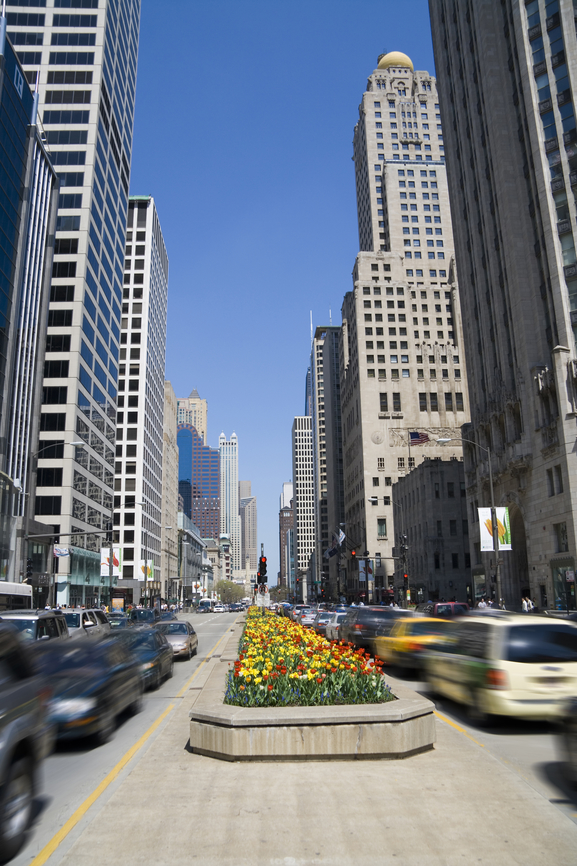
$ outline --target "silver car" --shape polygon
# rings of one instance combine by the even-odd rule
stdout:
[[[331,617],[326,626],[325,635],[328,640],[339,640],[339,625],[344,619],[346,615],[346,612],[334,612]]]
[[[105,613],[99,609],[91,609],[73,608],[75,609],[65,609],[64,614],[68,627],[69,633],[71,638],[78,638],[86,635],[95,638],[101,638],[109,635],[111,630],[111,626]]]
[[[198,652],[198,637],[192,626],[187,621],[169,621],[156,624],[156,630],[163,634],[172,647],[175,656],[183,656],[189,659]]]

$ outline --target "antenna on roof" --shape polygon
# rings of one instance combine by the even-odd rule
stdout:
[[[329,309],[329,323],[332,328],[332,311],[333,310]]]

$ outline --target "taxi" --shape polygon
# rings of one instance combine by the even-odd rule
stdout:
[[[438,645],[448,638],[450,631],[454,626],[453,622],[435,617],[409,617],[398,619],[388,635],[384,636],[377,635],[374,639],[375,654],[388,664],[411,669],[420,669],[423,651],[432,644]]]

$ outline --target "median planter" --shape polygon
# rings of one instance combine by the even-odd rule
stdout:
[[[335,703],[316,706],[277,705],[241,706],[224,703],[225,693],[230,697],[230,683],[238,664],[237,660],[238,637],[232,636],[223,652],[220,661],[216,663],[190,714],[190,747],[193,752],[230,761],[257,760],[271,761],[296,760],[403,758],[431,749],[435,740],[434,704],[404,685],[396,687],[394,695],[389,692],[385,700],[378,703]]]

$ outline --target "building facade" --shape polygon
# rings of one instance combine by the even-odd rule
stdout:
[[[82,2],[81,14],[70,14],[70,6],[48,0],[40,6],[7,3],[8,31],[18,51],[29,84],[38,86],[39,110],[52,163],[58,172],[60,183],[46,349],[47,374],[44,378],[38,461],[38,471],[45,470],[35,501],[35,518],[57,533],[61,544],[69,547],[70,555],[56,560],[59,602],[93,604],[100,596],[100,548],[112,518],[115,434],[125,239],[130,173],[140,13],[140,0]],[[83,448],[70,444],[82,439]]]
[[[438,458],[425,460],[393,485],[392,494],[400,512],[395,525],[397,552],[406,543],[406,558],[398,560],[399,579],[396,586],[406,582],[405,590],[410,592],[410,600],[416,604],[430,600],[463,601],[472,605],[487,594],[484,582],[478,581],[475,593],[471,575],[471,559],[469,547],[469,526],[466,497],[464,469],[462,459],[442,460]],[[408,597],[405,593],[397,593],[397,600],[404,603]],[[409,577],[404,581],[405,572]]]
[[[349,557],[352,546],[381,564],[374,577],[384,589],[395,581],[392,554],[396,514],[391,485],[426,457],[460,455],[460,442],[449,443],[451,454],[447,455],[435,439],[460,437],[460,427],[469,420],[460,308],[457,290],[447,183],[435,78],[425,71],[414,71],[410,59],[397,51],[380,57],[363,95],[353,139],[360,249],[353,271],[353,290],[346,294],[342,307],[341,365],[340,369],[346,550],[340,559],[345,569],[346,594],[350,601],[366,595],[366,587],[359,585],[358,562]],[[411,433],[420,434],[418,447],[410,447]]]
[[[314,488],[314,471],[312,429],[312,416],[295,416],[292,427],[293,502],[293,532],[295,583],[295,594],[304,601],[313,601],[313,565],[310,560],[314,553],[316,540]]]
[[[280,567],[278,579],[279,586],[288,586],[288,577],[287,542],[286,534],[288,530],[293,528],[294,522],[294,518],[292,504],[292,497],[288,505],[282,505],[283,498],[281,495],[281,507],[279,511],[279,559]]]
[[[203,565],[205,553],[205,545],[197,527],[193,523],[183,512],[178,512],[178,524],[179,586],[182,590],[182,599],[185,607],[189,608],[202,597],[207,586],[209,574],[205,564]]]
[[[165,381],[164,386],[162,475],[161,565],[161,578],[164,597],[174,599],[178,597],[178,458],[177,433],[177,399],[170,381]]]
[[[258,565],[257,498],[251,495],[251,481],[240,481],[239,486],[239,510],[241,526],[241,562],[243,570],[256,573]]]
[[[509,507],[513,551],[501,554],[502,593],[508,605],[519,605],[522,596],[531,595],[541,607],[575,606],[575,584],[565,578],[574,572],[577,553],[577,455],[574,448],[577,405],[577,359],[575,341],[577,322],[577,212],[574,193],[577,186],[577,138],[575,99],[577,88],[577,52],[573,3],[568,0],[545,0],[453,3],[431,0],[432,35],[437,59],[452,208],[455,215],[455,237],[462,306],[470,312],[465,325],[467,363],[471,401],[471,425],[464,435],[476,444],[465,446],[466,481],[474,545],[480,543],[476,507],[490,504],[488,457],[492,462],[496,506]],[[493,583],[496,569],[494,554],[484,554],[485,563],[476,566]]]
[[[205,445],[203,439],[194,426],[186,423],[178,423],[177,428],[177,441],[179,453],[179,494],[182,499],[182,509],[198,528],[203,538],[218,539],[220,534],[220,456],[218,450]]]
[[[151,197],[130,197],[127,222],[124,294],[121,327],[121,356],[119,369],[114,512],[115,540],[122,548],[122,579],[134,580],[144,578],[144,562],[150,561],[153,573],[148,575],[147,585],[151,594],[163,594],[165,588],[162,572],[162,504],[163,486],[162,473],[165,378],[166,321],[168,288],[168,257],[154,201]]]
[[[315,581],[317,594],[321,592],[326,597],[337,601],[338,557],[333,554],[344,519],[344,505],[340,384],[340,348],[341,328],[334,326],[316,328],[311,352],[312,394],[312,427],[315,497],[316,550],[315,555]]]
[[[241,520],[239,512],[238,485],[238,439],[234,431],[228,441],[225,434],[221,432],[219,439],[220,469],[220,535],[227,535],[230,541],[233,572],[241,570]]]
[[[186,424],[194,426],[206,446],[207,442],[207,400],[200,398],[197,390],[194,388],[188,398],[178,398],[177,420],[179,424]]]

